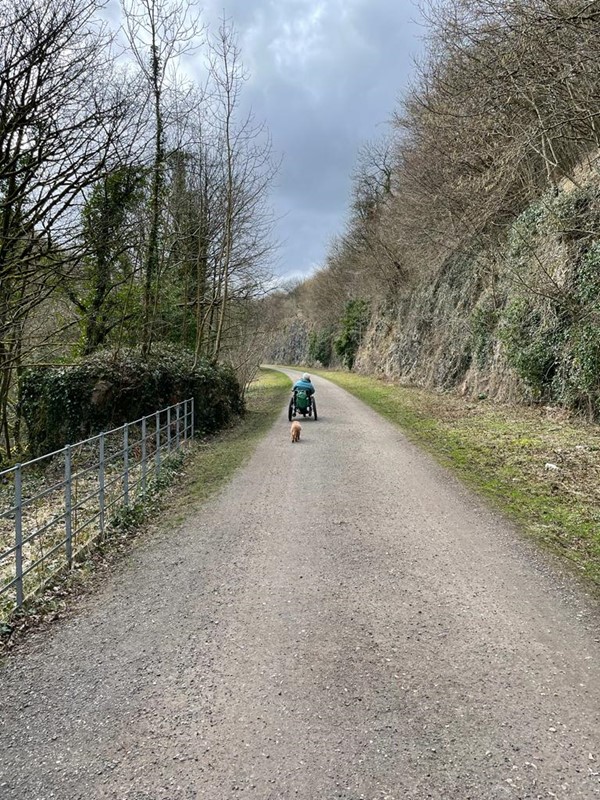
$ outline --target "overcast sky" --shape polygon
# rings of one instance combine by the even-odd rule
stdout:
[[[384,134],[386,124],[413,71],[412,60],[421,47],[422,28],[418,23],[419,11],[413,0],[202,0],[205,19],[216,19],[224,13],[235,25],[244,65],[251,75],[242,92],[258,120],[265,122],[271,134],[275,153],[283,158],[271,201],[278,219],[276,234],[281,243],[276,271],[281,276],[305,276],[323,263],[329,240],[342,228],[349,198],[350,178],[360,144]]]

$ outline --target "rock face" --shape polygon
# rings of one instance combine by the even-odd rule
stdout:
[[[600,417],[600,170],[579,176],[578,185],[566,181],[531,204],[501,234],[479,239],[478,245],[456,251],[434,264],[425,264],[382,299],[348,294],[346,305],[365,301],[370,313],[367,329],[361,328],[360,345],[352,368],[356,371],[384,376],[401,382],[508,402],[553,404],[584,414],[591,419]],[[287,315],[275,333],[267,359],[278,363],[309,364],[317,351],[314,345],[326,328],[332,345],[340,341],[349,320],[336,310],[316,329],[310,298]]]
[[[402,382],[517,402],[539,401],[560,404],[596,417],[600,412],[600,192],[597,179],[582,187],[566,184],[524,211],[514,222],[501,242],[492,247],[453,254],[437,267],[414,279],[395,301],[375,310],[356,360],[356,371],[383,375]]]
[[[309,335],[310,331],[309,324],[301,315],[297,315],[283,325],[283,329],[275,332],[264,356],[264,360],[270,363],[285,364],[308,364]]]
[[[472,394],[484,394],[504,400],[519,400],[527,397],[527,388],[509,365],[497,331],[498,309],[490,305],[490,282],[476,256],[455,256],[445,261],[431,279],[418,284],[394,306],[376,312],[358,355],[355,367],[357,371],[381,375],[407,383]],[[505,291],[497,303],[506,304],[507,295]]]

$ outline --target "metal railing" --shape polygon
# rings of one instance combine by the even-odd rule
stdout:
[[[62,570],[72,567],[73,561],[95,542],[104,536],[107,526],[124,511],[142,500],[152,481],[159,478],[162,464],[194,436],[194,400],[190,399],[64,448],[0,472],[0,621],[42,589]]]

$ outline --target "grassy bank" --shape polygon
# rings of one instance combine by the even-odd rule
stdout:
[[[291,385],[290,379],[282,373],[270,370],[261,370],[257,380],[250,385],[247,392],[247,411],[242,421],[219,435],[199,444],[197,451],[186,466],[187,479],[183,494],[178,491],[177,498],[178,504],[192,503],[198,505],[220,489],[236,470],[248,459],[258,442],[271,426],[288,399]],[[179,521],[183,520],[187,514],[181,513]]]
[[[453,470],[472,487],[493,501],[496,506],[511,516],[531,536],[570,559],[584,575],[600,586],[600,427],[572,421],[562,410],[554,408],[539,409],[496,405],[486,401],[478,402],[419,389],[392,385],[376,379],[343,372],[320,373],[358,397],[388,419],[402,428],[412,441],[423,446],[439,461]]]

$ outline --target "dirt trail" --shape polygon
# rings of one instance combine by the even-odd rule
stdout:
[[[499,518],[409,443],[401,433],[342,390],[317,377],[319,422],[304,421],[300,445],[290,444],[285,413],[227,488],[182,528],[154,536],[136,548],[103,589],[85,599],[75,617],[33,640],[0,671],[0,796],[3,800],[184,799],[331,800],[486,800],[490,798],[600,798],[600,610]]]

